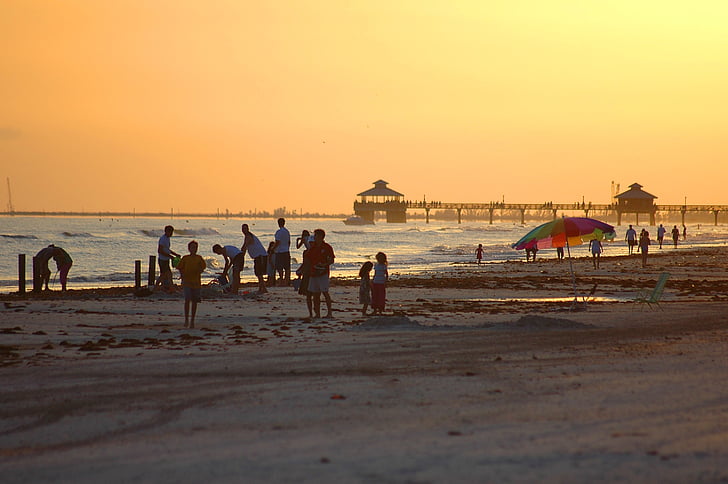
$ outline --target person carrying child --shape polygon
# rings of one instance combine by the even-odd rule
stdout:
[[[371,305],[373,310],[373,314],[383,314],[386,301],[386,283],[388,280],[388,269],[387,256],[382,252],[378,252],[375,257],[377,261],[377,263],[373,265],[374,272],[374,276],[372,280],[372,300]]]
[[[366,317],[368,307],[371,303],[371,284],[370,273],[373,267],[373,263],[371,261],[367,261],[362,266],[359,272],[360,279],[359,296],[359,301],[362,306],[362,315]]]
[[[193,240],[188,245],[189,254],[182,257],[177,267],[181,274],[182,283],[185,299],[184,308],[185,322],[184,327],[194,328],[194,322],[196,314],[197,306],[201,299],[201,274],[206,269],[206,264],[203,258],[197,254],[198,247],[198,243]]]

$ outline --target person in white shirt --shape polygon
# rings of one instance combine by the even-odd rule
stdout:
[[[259,285],[258,294],[262,294],[267,292],[265,284],[264,277],[267,273],[267,251],[256,235],[250,232],[248,224],[242,224],[241,230],[244,235],[244,242],[241,248],[242,253],[247,252],[251,260],[254,260],[254,272],[258,280]]]
[[[275,255],[275,270],[277,271],[279,284],[281,280],[285,286],[290,285],[291,266],[290,247],[291,238],[290,233],[286,227],[285,229],[285,218],[279,218],[278,221],[279,228],[275,234],[275,244],[273,248]]]

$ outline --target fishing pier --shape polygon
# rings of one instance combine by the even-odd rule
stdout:
[[[688,213],[712,213],[714,217],[714,224],[718,226],[718,217],[721,212],[728,212],[728,205],[659,205],[654,202],[657,197],[642,190],[642,186],[636,183],[631,185],[629,190],[614,196],[615,202],[608,204],[595,204],[591,202],[571,203],[507,203],[503,202],[467,203],[432,201],[419,201],[405,200],[404,195],[387,187],[387,182],[378,179],[373,188],[357,195],[361,198],[353,203],[355,214],[372,223],[376,212],[385,212],[387,223],[406,223],[408,210],[424,210],[426,223],[430,222],[430,212],[438,210],[456,211],[458,223],[462,223],[463,213],[467,211],[488,213],[489,224],[493,224],[496,213],[520,213],[520,222],[525,224],[525,217],[527,212],[550,212],[555,220],[563,212],[574,213],[588,217],[595,214],[616,216],[617,225],[621,225],[623,216],[630,214],[635,214],[635,222],[638,226],[640,214],[649,215],[650,225],[656,225],[656,213],[680,213],[683,226]]]

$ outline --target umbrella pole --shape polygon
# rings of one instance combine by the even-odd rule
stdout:
[[[575,277],[575,273],[574,273],[572,260],[570,252],[570,246],[568,240],[568,236],[566,239],[566,244],[568,257],[574,293],[574,299],[572,304],[571,309],[574,309],[578,303],[578,297]]]

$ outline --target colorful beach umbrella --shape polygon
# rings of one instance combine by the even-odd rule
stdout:
[[[616,235],[613,226],[592,218],[580,217],[563,217],[538,226],[529,232],[511,247],[518,250],[535,248],[540,249],[556,247],[567,247],[568,257],[574,293],[574,300],[572,304],[572,310],[576,307],[578,300],[578,295],[575,276],[569,248],[571,246],[578,245],[591,240],[613,240]]]
[[[614,227],[598,220],[584,217],[562,217],[538,226],[529,232],[512,246],[515,250],[520,250],[533,248],[542,249],[556,247],[567,247],[581,244],[590,240],[612,240],[615,236]]]

